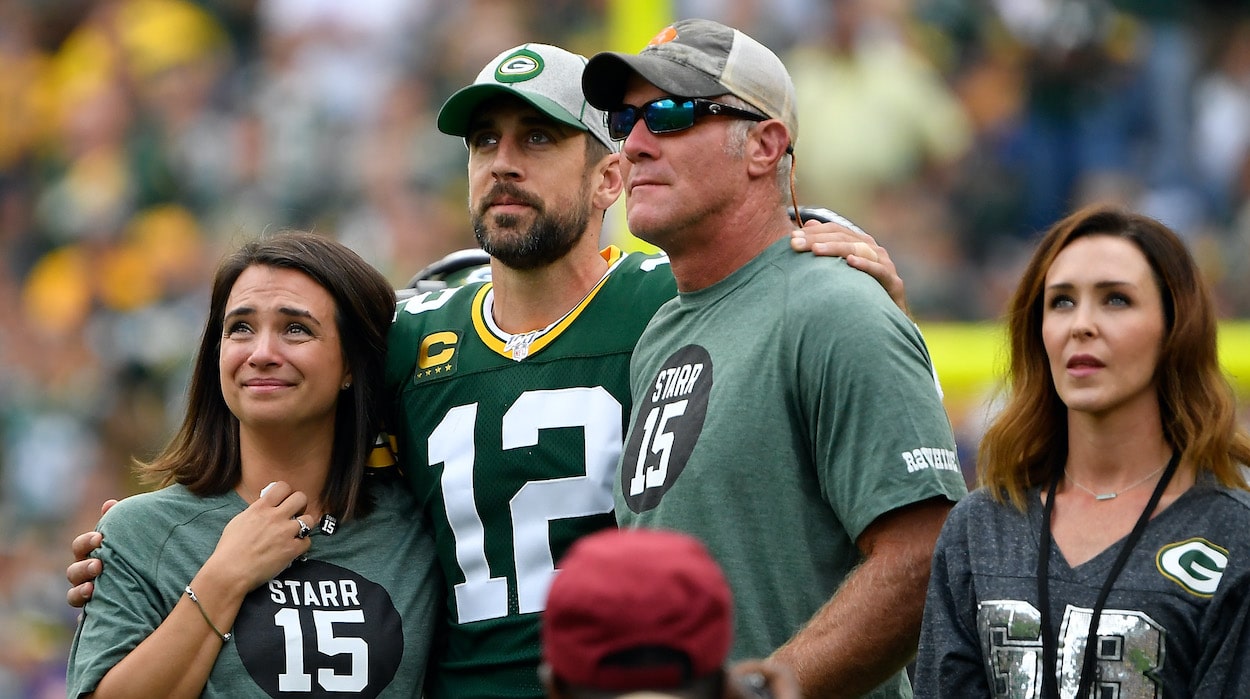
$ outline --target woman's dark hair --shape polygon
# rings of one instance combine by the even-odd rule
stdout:
[[[236,280],[248,268],[258,266],[294,270],[306,275],[327,291],[335,303],[335,318],[345,364],[353,380],[351,386],[341,393],[337,406],[331,467],[320,501],[342,521],[367,512],[368,504],[361,495],[366,462],[380,428],[383,407],[383,375],[387,333],[395,311],[395,295],[387,280],[349,248],[329,238],[308,232],[286,231],[246,243],[223,259],[213,279],[209,314],[195,362],[189,388],[188,409],[182,425],[167,447],[150,462],[137,465],[144,478],[161,486],[177,482],[200,496],[221,494],[236,486],[241,478],[238,420],[230,411],[223,397],[218,364],[227,302]]]

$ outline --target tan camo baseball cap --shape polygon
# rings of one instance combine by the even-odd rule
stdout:
[[[663,29],[637,54],[603,52],[592,57],[583,72],[582,87],[589,103],[603,110],[621,107],[627,80],[633,72],[673,96],[692,98],[703,98],[731,94],[745,101],[769,117],[780,120],[788,128],[791,144],[797,140],[798,128],[795,87],[782,61],[767,47],[740,31],[708,19],[684,19]]]

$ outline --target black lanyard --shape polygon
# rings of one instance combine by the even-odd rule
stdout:
[[[1145,508],[1124,543],[1097,597],[1086,636],[1083,660],[1075,699],[1085,699],[1093,683],[1096,649],[1092,643],[1096,638],[1100,617],[1114,582],[1126,564],[1129,555],[1141,536],[1178,466],[1180,453],[1175,449]],[[1052,477],[1044,506],[1037,574],[1037,587],[1043,647],[1042,668],[1042,698],[1059,699],[1057,675],[1057,640],[1051,622],[1049,591],[1049,563],[1052,540],[1051,531],[1052,510],[1058,483],[1063,474],[1061,470]]]

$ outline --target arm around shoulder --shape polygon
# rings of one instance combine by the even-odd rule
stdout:
[[[292,517],[306,501],[289,496],[289,486],[280,484],[287,491],[261,498],[233,517],[218,505],[171,489],[127,499],[100,522],[106,544],[98,551],[108,573],[100,578],[75,637],[66,678],[70,696],[91,693],[96,697],[199,697],[218,658],[246,594],[277,573],[308,548],[308,540],[296,538]],[[194,590],[198,603],[184,589],[189,585]],[[230,517],[223,530],[217,529],[226,517]]]
[[[77,631],[69,661],[67,681],[70,696],[89,693],[94,697],[129,696],[198,696],[222,642],[178,585],[163,583],[156,574],[161,547],[158,542],[168,530],[151,517],[151,512],[161,506],[156,496],[139,496],[106,515],[98,527],[107,541],[94,554],[109,572],[98,580]],[[216,585],[201,581],[198,593],[215,607],[222,599]]]

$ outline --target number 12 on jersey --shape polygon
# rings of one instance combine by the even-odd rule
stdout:
[[[541,612],[555,569],[555,555],[551,548],[549,523],[553,520],[607,514],[614,509],[612,486],[622,443],[621,405],[605,388],[597,386],[523,392],[504,414],[501,423],[502,450],[532,450],[535,478],[522,485],[508,502],[519,614]],[[488,537],[508,537],[508,532],[485,530],[474,489],[475,475],[489,480],[492,461],[487,454],[479,461],[475,440],[480,404],[472,403],[450,409],[428,438],[428,463],[430,467],[444,466],[440,482],[448,523],[455,539],[455,557],[465,581],[454,585],[458,622],[462,624],[508,616],[508,579],[492,575],[485,547]],[[551,472],[551,457],[541,450],[542,429],[581,427],[584,437],[583,463],[575,466],[578,475],[543,479],[538,477]]]

